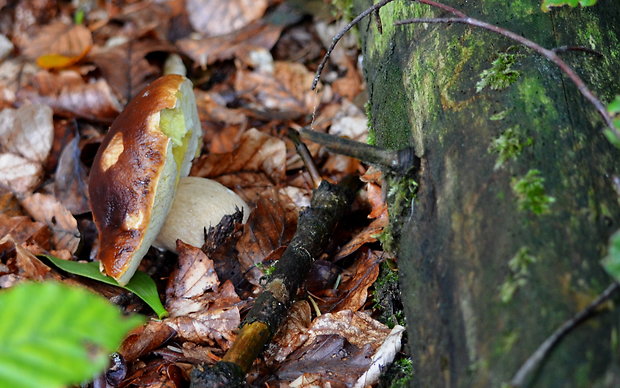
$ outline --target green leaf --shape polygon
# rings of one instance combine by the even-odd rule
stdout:
[[[608,254],[603,260],[602,264],[604,268],[616,281],[620,281],[620,229],[611,236],[609,245]]]
[[[597,0],[543,0],[541,5],[541,9],[545,12],[549,11],[551,7],[559,7],[567,5],[571,7],[576,7],[578,4],[584,7],[588,6],[592,6],[596,4]]]
[[[28,282],[0,292],[0,310],[2,314],[0,327],[0,387],[41,388],[52,388],[75,384],[91,379],[107,367],[109,353],[116,350],[127,333],[144,320],[139,316],[123,317],[118,309],[103,298],[84,289],[72,287],[55,282],[32,283]]]
[[[156,285],[152,278],[138,270],[126,286],[121,286],[111,277],[105,275],[100,272],[98,263],[94,262],[89,262],[85,263],[73,261],[65,260],[49,255],[40,255],[46,258],[57,267],[67,272],[85,277],[115,286],[123,288],[135,294],[152,308],[154,312],[158,315],[159,319],[165,318],[168,314],[160,300]]]

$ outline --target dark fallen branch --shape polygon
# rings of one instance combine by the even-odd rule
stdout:
[[[251,366],[253,362],[276,332],[287,313],[288,309],[314,261],[328,244],[335,227],[350,206],[360,183],[356,177],[347,177],[337,186],[324,181],[314,192],[311,205],[301,213],[298,228],[292,240],[276,265],[262,293],[257,299],[243,322],[236,340],[220,362],[212,367],[195,368],[192,372],[191,388],[222,387],[231,388],[245,385],[245,374]]]
[[[353,157],[367,163],[374,164],[387,169],[394,173],[406,175],[413,169],[419,166],[421,160],[416,156],[413,148],[409,147],[398,150],[390,150],[378,147],[341,137],[303,128],[300,131],[302,137],[325,146],[331,152]]]
[[[579,325],[595,315],[599,307],[617,293],[620,289],[620,283],[615,282],[610,285],[592,302],[585,308],[576,315],[561,325],[552,335],[548,337],[526,361],[517,372],[512,379],[510,383],[511,387],[522,387],[533,373],[537,370],[541,364],[547,357],[551,350],[568,334]]]
[[[445,5],[429,0],[415,0],[417,1],[449,12],[458,17],[444,18],[414,18],[401,21],[394,23],[397,25],[416,24],[423,23],[445,24],[458,23],[465,24],[481,28],[506,37],[536,52],[556,65],[575,85],[579,91],[595,108],[603,119],[608,128],[620,139],[620,131],[613,125],[613,120],[607,111],[604,105],[590,90],[585,83],[569,65],[557,55],[555,51],[547,49],[528,39],[509,30],[469,17],[460,11]]]
[[[380,8],[395,0],[383,0],[378,3],[370,7],[358,15],[332,38],[332,42],[326,52],[316,71],[315,76],[312,83],[311,90],[315,90],[320,78],[322,71],[328,60],[332,52],[339,41],[346,33],[358,23],[367,16],[371,14],[376,12],[378,14]]]

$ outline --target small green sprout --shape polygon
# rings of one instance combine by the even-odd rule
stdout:
[[[516,81],[520,77],[520,72],[512,68],[516,61],[519,55],[517,54],[499,53],[498,57],[492,62],[491,68],[484,70],[480,75],[481,79],[476,83],[476,92],[480,92],[488,86],[489,87],[494,90],[504,89]]]
[[[533,140],[530,136],[524,141],[517,131],[518,127],[512,127],[507,129],[498,137],[493,140],[489,148],[490,152],[498,153],[498,157],[494,167],[494,169],[498,169],[507,161],[511,159],[516,159],[518,155],[522,152],[524,148],[533,144]]]
[[[540,171],[536,169],[531,169],[525,176],[519,179],[515,178],[512,179],[512,188],[518,199],[518,206],[520,211],[530,211],[538,215],[549,213],[551,205],[557,200],[555,198],[545,194],[544,183],[545,179],[540,176]]]
[[[518,289],[526,284],[529,276],[529,266],[532,264],[537,262],[537,258],[531,255],[527,247],[521,247],[519,250],[508,263],[510,274],[508,278],[500,287],[499,293],[500,299],[503,303],[509,303]]]

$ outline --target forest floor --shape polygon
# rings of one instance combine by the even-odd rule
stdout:
[[[299,212],[310,204],[314,184],[288,135],[290,128],[308,128],[367,143],[367,120],[364,110],[366,97],[355,33],[350,33],[339,43],[322,75],[318,91],[310,90],[315,71],[334,35],[346,24],[346,16],[329,1],[229,0],[105,1],[0,0],[0,288],[5,289],[27,281],[56,281],[89,289],[109,299],[127,314],[143,314],[149,321],[126,337],[112,368],[88,384],[94,387],[187,387],[194,366],[218,362],[234,341],[240,324],[264,285],[265,279],[295,233]],[[178,255],[151,248],[139,268],[154,279],[169,316],[159,320],[147,304],[128,291],[64,272],[37,255],[48,254],[67,261],[95,261],[99,244],[88,201],[88,172],[106,131],[125,105],[153,80],[162,75],[165,59],[172,53],[180,53],[192,81],[204,135],[201,153],[194,161],[190,175],[214,179],[232,189],[247,202],[251,210],[248,221],[218,248],[202,249],[180,243]],[[329,153],[318,144],[306,143],[322,178],[335,183],[352,174],[360,177],[364,185],[345,220],[340,223],[322,257],[317,258],[280,331],[247,375],[249,385],[266,387],[365,386],[371,381],[358,381],[371,366],[374,355],[396,325],[404,325],[397,278],[397,258],[383,250],[378,240],[389,223],[381,173],[353,158]],[[401,352],[388,380],[375,384],[407,387],[410,362]]]

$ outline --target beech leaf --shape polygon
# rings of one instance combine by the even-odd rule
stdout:
[[[111,285],[123,288],[135,294],[153,309],[160,319],[168,315],[168,313],[162,304],[158,294],[156,285],[152,278],[143,272],[138,270],[126,286],[120,286],[112,277],[102,274],[99,269],[99,263],[95,262],[80,262],[65,260],[49,255],[40,255],[46,258],[57,267],[67,272],[105,283]]]
[[[0,373],[0,386],[29,388],[48,387],[54,388],[78,383],[92,378],[108,366],[108,354],[115,351],[128,331],[141,323],[142,319],[138,316],[122,318],[120,311],[101,297],[83,289],[71,287],[55,282],[46,282],[40,283],[28,282],[11,288],[0,293],[0,310],[4,313],[0,326]]]

